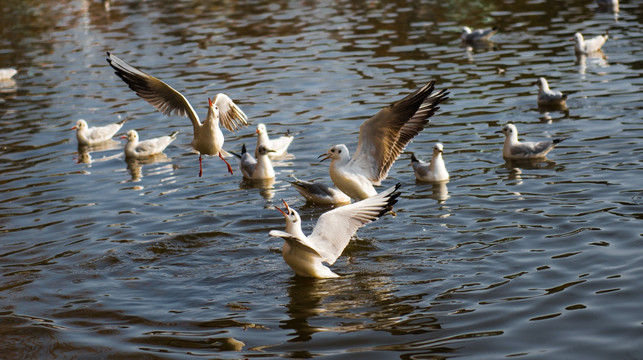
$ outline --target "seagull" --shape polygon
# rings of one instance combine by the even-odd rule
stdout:
[[[169,116],[173,114],[190,117],[193,128],[193,140],[191,144],[199,154],[199,177],[202,177],[202,155],[217,155],[226,163],[229,173],[233,174],[231,166],[223,157],[224,136],[220,129],[219,122],[227,129],[233,131],[248,125],[247,117],[239,107],[225,94],[219,93],[213,101],[208,98],[209,106],[205,122],[201,123],[198,116],[189,101],[179,92],[160,80],[132,66],[109,52],[107,52],[107,60],[111,67],[115,69],[118,76],[140,97],[148,102],[165,115]]]
[[[262,123],[257,125],[256,133],[258,134],[257,141],[257,145],[256,149],[258,149],[260,145],[264,145],[268,148],[274,150],[268,156],[272,159],[283,157],[286,153],[287,149],[294,138],[289,132],[284,136],[282,136],[276,139],[269,139],[267,132],[266,126]],[[255,150],[255,156],[258,156],[257,152]]]
[[[411,165],[414,170],[415,176],[418,181],[429,182],[445,182],[449,180],[449,175],[442,157],[443,151],[443,145],[440,143],[436,143],[433,148],[433,153],[431,161],[429,164],[417,159],[414,154],[412,154],[411,161]]]
[[[503,127],[503,129],[495,132],[505,134],[505,139],[503,147],[503,157],[506,159],[528,159],[543,158],[559,143],[565,140],[567,138],[561,138],[536,142],[518,142],[518,132],[516,126],[510,123]]]
[[[583,36],[580,32],[576,32],[573,37],[568,40],[575,42],[575,49],[576,53],[589,54],[600,51],[602,46],[604,45],[608,38],[608,34],[606,31],[605,35],[599,35],[591,39],[585,40]]]
[[[320,216],[311,234],[307,236],[302,232],[300,215],[284,201],[285,209],[275,208],[281,212],[286,220],[286,231],[272,230],[269,234],[274,237],[282,237],[285,241],[282,250],[282,255],[285,261],[294,271],[297,275],[321,279],[340,277],[321,262],[332,265],[341,254],[353,236],[359,228],[377,219],[392,210],[392,206],[396,203],[400,193],[395,191],[401,186],[397,184],[376,196],[326,212]]]
[[[243,144],[241,155],[231,152],[240,159],[240,169],[244,178],[252,180],[262,180],[275,178],[275,173],[271,162],[268,156],[273,150],[268,148],[263,144],[258,146],[256,150],[258,154],[257,159],[253,158],[251,154],[247,152],[245,144]]]
[[[126,135],[122,136],[121,139],[127,139],[127,143],[125,146],[124,150],[126,158],[142,158],[162,153],[165,149],[168,146],[175,140],[179,131],[174,131],[168,136],[164,136],[142,141],[139,141],[139,136],[136,130],[129,130]]]
[[[3,80],[8,80],[12,78],[16,73],[17,75],[17,70],[13,68],[4,68],[0,69],[0,81]]]
[[[467,42],[482,41],[486,41],[498,31],[498,27],[494,27],[485,29],[479,29],[472,31],[472,29],[465,25],[462,29],[461,37],[462,41]]]
[[[320,155],[321,161],[332,159],[329,168],[329,174],[336,187],[352,198],[362,200],[377,194],[374,185],[379,185],[386,177],[390,168],[411,139],[421,131],[434,113],[439,109],[438,105],[448,99],[448,90],[442,90],[432,95],[435,83],[431,81],[413,93],[381,110],[360,126],[358,147],[352,159],[347,148],[344,144],[334,145],[324,154]]]
[[[308,202],[321,205],[339,205],[348,204],[351,202],[351,198],[336,188],[317,182],[317,183],[296,179],[290,182],[291,184]]]
[[[86,121],[82,119],[78,120],[75,126],[72,127],[71,130],[76,130],[76,135],[79,146],[93,146],[108,141],[121,129],[124,123],[131,118],[128,117],[115,123],[99,127],[89,127]]]
[[[536,83],[539,89],[538,94],[538,105],[551,106],[565,106],[567,95],[559,91],[553,91],[550,89],[547,80],[543,77],[539,77]]]

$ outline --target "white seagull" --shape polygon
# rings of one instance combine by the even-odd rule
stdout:
[[[559,143],[567,138],[561,138],[536,142],[522,142],[518,141],[518,132],[515,125],[510,123],[504,126],[502,130],[496,131],[496,133],[502,133],[505,135],[505,139],[502,152],[505,159],[528,159],[543,158]]]
[[[420,132],[433,114],[439,109],[438,105],[449,98],[447,90],[442,90],[432,95],[435,83],[431,81],[413,93],[381,110],[360,126],[358,147],[352,159],[347,148],[344,144],[334,145],[324,154],[320,155],[321,161],[332,159],[329,168],[329,174],[336,187],[352,198],[360,200],[373,196],[377,194],[374,185],[379,185],[386,177],[390,168],[412,138]]]
[[[608,32],[604,35],[599,35],[591,39],[585,40],[583,36],[580,32],[576,32],[570,40],[575,42],[575,52],[583,54],[589,54],[593,53],[598,52],[608,39]]]
[[[538,105],[549,106],[565,106],[566,104],[567,95],[559,91],[554,91],[550,89],[547,80],[543,77],[539,77],[536,84],[539,89],[538,94]]]
[[[241,155],[231,152],[240,159],[240,169],[245,179],[256,180],[263,180],[275,178],[275,173],[271,162],[268,156],[273,150],[268,148],[263,144],[258,146],[256,150],[258,154],[257,159],[253,158],[251,154],[247,150],[245,144],[243,143]]]
[[[139,141],[139,137],[136,130],[129,130],[126,135],[122,136],[121,139],[127,139],[127,143],[125,146],[124,150],[126,158],[139,158],[148,157],[153,155],[162,153],[176,138],[179,131],[174,131],[168,136],[163,136],[142,141]]]
[[[165,115],[169,116],[173,114],[190,117],[193,128],[193,140],[191,144],[199,154],[199,176],[202,176],[202,155],[217,155],[226,163],[229,173],[233,173],[231,166],[223,157],[222,150],[224,142],[224,137],[219,125],[220,121],[227,130],[235,131],[241,127],[248,125],[247,117],[235,103],[225,94],[219,92],[213,102],[208,98],[209,106],[206,119],[202,124],[197,114],[187,99],[179,92],[160,80],[132,66],[108,52],[107,62],[116,70],[116,74],[140,97],[148,102]]]
[[[269,139],[267,132],[266,126],[262,123],[257,125],[256,133],[257,135],[257,145],[256,150],[257,150],[261,144],[265,146],[269,149],[274,150],[268,154],[269,158],[274,159],[282,157],[286,154],[288,148],[294,138],[288,131],[285,136],[282,136],[276,139]],[[255,152],[255,156],[258,156],[257,151]]]
[[[286,221],[286,231],[272,230],[269,234],[274,237],[281,237],[285,240],[282,250],[282,255],[286,263],[300,276],[316,278],[331,278],[340,277],[321,262],[332,265],[342,253],[352,237],[360,227],[377,219],[392,209],[400,193],[395,191],[399,188],[400,183],[376,196],[326,212],[320,216],[310,236],[304,234],[301,227],[301,219],[298,213],[283,200],[286,209],[282,210],[275,206],[284,216]]]
[[[0,69],[0,81],[4,80],[8,80],[12,78],[16,73],[17,75],[17,70],[13,68],[4,68]]]
[[[107,125],[98,127],[89,127],[86,121],[82,119],[78,120],[75,126],[72,127],[71,130],[76,130],[76,135],[79,146],[93,146],[110,140],[122,127],[125,122],[129,120],[129,116],[121,121]]]
[[[462,27],[461,37],[462,41],[467,42],[486,41],[498,31],[498,27],[494,27],[485,29],[481,29],[473,30],[467,26]]]
[[[443,145],[440,143],[436,143],[433,148],[433,153],[431,161],[429,164],[417,159],[414,154],[412,154],[411,161],[411,165],[414,170],[415,176],[418,181],[429,182],[435,183],[436,182],[445,182],[449,180],[449,175],[442,157],[443,151]]]
[[[321,205],[337,205],[348,204],[351,202],[351,198],[338,189],[319,182],[318,183],[301,180],[295,178],[295,180],[290,182],[297,192],[305,198],[308,202]]]

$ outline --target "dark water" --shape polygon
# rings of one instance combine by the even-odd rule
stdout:
[[[108,9],[99,1],[52,1],[11,0],[0,2],[0,66],[19,69],[14,81],[0,83],[0,345],[3,358],[332,358],[336,359],[517,358],[643,359],[643,247],[643,113],[642,84],[643,8],[638,1],[622,1],[619,14],[598,11],[593,1],[337,1],[333,2],[243,1],[113,1]],[[343,276],[330,281],[296,278],[280,256],[281,241],[267,236],[270,229],[283,229],[283,217],[271,207],[283,198],[301,212],[307,232],[325,209],[307,205],[288,183],[289,175],[329,182],[327,165],[315,159],[332,144],[343,143],[355,150],[360,122],[432,79],[453,95],[392,168],[384,187],[401,181],[403,192],[395,212],[361,229],[332,269]],[[227,150],[255,144],[254,126],[263,121],[273,135],[290,130],[298,135],[290,148],[295,158],[278,164],[276,181],[263,190],[229,175],[220,159],[205,158],[203,178],[198,178],[197,156],[188,151],[192,133],[187,118],[165,117],[133,94],[113,73],[104,59],[108,50],[181,89],[203,117],[207,99],[222,91],[234,98],[250,118],[252,126],[225,137]],[[126,164],[121,144],[79,155],[72,127],[80,117],[98,126],[133,115],[122,132],[135,127],[144,139],[181,129],[178,141],[157,162]],[[493,132],[509,121],[516,123],[523,138],[569,137],[542,162],[506,164],[500,153],[503,139]],[[443,142],[451,181],[443,188],[416,183],[408,163],[411,151],[427,161],[435,141]],[[553,88],[569,93],[569,111],[540,112],[536,105],[536,77],[545,75]],[[610,31],[603,58],[576,59],[569,39],[576,30],[592,36]],[[459,26],[483,27],[496,24],[503,28],[488,47],[466,50],[459,42]]]

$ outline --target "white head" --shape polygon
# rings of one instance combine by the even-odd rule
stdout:
[[[437,156],[443,153],[443,145],[440,143],[436,143],[433,148],[433,156]]]
[[[128,142],[137,142],[139,138],[137,131],[132,129],[127,132],[126,135],[122,136],[121,135],[121,139],[127,139]]]
[[[463,26],[462,29],[462,33],[463,35],[468,34],[470,34],[472,32],[471,28],[470,28],[467,26]]]
[[[292,235],[298,235],[302,232],[301,227],[301,219],[298,213],[293,209],[289,207],[285,200],[282,200],[286,209],[283,210],[275,206],[275,208],[282,213],[286,221],[286,231]]]
[[[87,129],[88,127],[88,125],[85,120],[81,119],[79,119],[74,127],[70,128],[73,130],[82,131]]]
[[[208,98],[209,105],[208,110],[207,118],[213,117],[215,121],[216,119],[217,123],[219,119],[219,108],[214,104],[210,98]]]
[[[584,44],[584,40],[583,36],[580,32],[576,32],[572,38],[569,40],[575,42],[577,48],[579,48]]]
[[[261,123],[257,125],[256,133],[259,134],[266,134],[267,132],[266,126],[262,123]]]
[[[510,123],[506,125],[500,131],[496,131],[496,133],[503,133],[506,137],[507,138],[512,138],[517,140],[518,134],[517,127],[513,124]]]
[[[323,158],[319,161],[323,161],[328,159],[335,160],[350,159],[350,155],[347,148],[344,144],[340,144],[332,147],[324,154],[317,157],[319,158]]]
[[[537,87],[542,90],[549,89],[548,83],[546,79],[543,77],[539,77],[536,83]]]

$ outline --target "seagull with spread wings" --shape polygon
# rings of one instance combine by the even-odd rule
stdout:
[[[359,200],[368,198],[377,194],[374,185],[379,185],[387,176],[390,168],[412,138],[418,134],[429,121],[430,117],[439,109],[438,105],[448,99],[448,90],[442,90],[432,95],[435,82],[431,81],[413,93],[381,110],[360,126],[358,147],[352,159],[347,148],[344,144],[334,145],[326,153],[319,156],[322,160],[331,159],[329,170],[330,177],[339,190],[352,198]]]
[[[321,215],[311,235],[307,236],[302,232],[300,215],[283,200],[286,209],[282,210],[275,206],[283,215],[286,221],[286,231],[272,230],[269,234],[274,237],[280,237],[285,240],[282,250],[284,261],[300,276],[316,278],[334,278],[339,276],[322,263],[334,264],[358,229],[391,211],[400,193],[395,191],[401,186],[397,185],[373,197],[348,205],[331,210]]]
[[[223,149],[224,137],[220,127],[220,122],[227,130],[234,131],[248,125],[247,117],[239,107],[225,94],[219,92],[213,101],[208,98],[209,106],[205,121],[201,123],[199,117],[190,103],[182,94],[164,82],[134,67],[112,54],[107,52],[107,61],[121,79],[139,96],[165,115],[169,116],[173,114],[190,117],[193,128],[193,140],[191,144],[199,154],[199,176],[202,176],[202,155],[217,155],[226,163],[229,174],[233,173],[232,168],[223,156]]]

